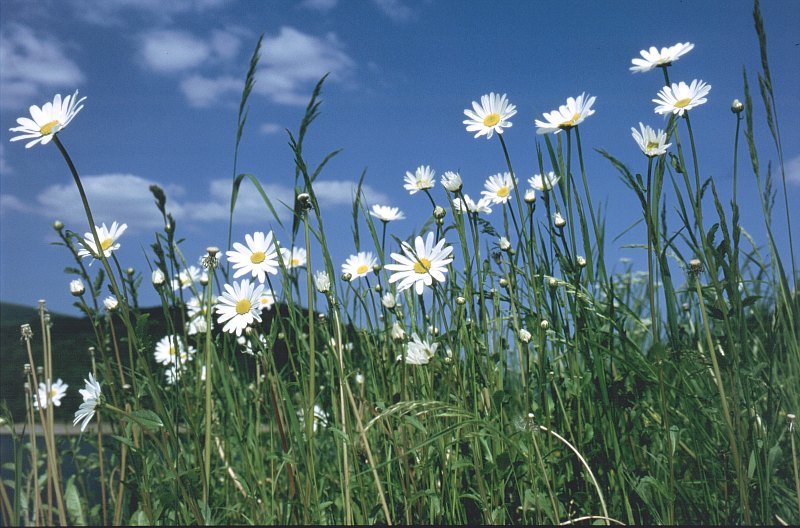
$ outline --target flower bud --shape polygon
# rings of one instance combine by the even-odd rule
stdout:
[[[433,213],[433,216],[438,220],[442,220],[446,215],[446,211],[443,207],[439,206],[435,206]]]
[[[553,219],[554,223],[554,224],[557,228],[562,229],[564,228],[567,222],[566,221],[559,212],[556,212]]]
[[[701,273],[703,268],[701,260],[695,258],[689,261],[689,273],[695,275]]]
[[[331,286],[330,279],[326,271],[317,271],[314,276],[315,285],[317,289],[320,293],[325,294],[329,292]]]
[[[744,106],[742,102],[735,98],[731,105],[731,110],[734,114],[738,114],[742,112],[744,108]]]
[[[576,258],[576,262],[578,267],[582,268],[586,267],[587,263],[586,259],[582,256],[577,256]]]
[[[155,269],[152,273],[151,278],[152,283],[155,288],[159,288],[164,285],[165,281],[165,276],[163,272],[159,269]]]
[[[466,303],[466,299],[462,296],[458,296],[456,299],[456,301],[457,305],[461,306],[465,304]]]
[[[52,226],[56,231],[60,231],[64,228],[64,224],[59,220],[55,220],[52,225]]]
[[[535,203],[536,198],[536,194],[535,190],[531,189],[527,189],[524,195],[524,200],[527,204],[531,205]]]
[[[107,296],[103,301],[105,309],[109,312],[113,312],[118,308],[119,302],[117,298],[113,296]]]
[[[391,330],[391,336],[394,340],[399,342],[404,340],[406,335],[405,331],[401,325],[397,322],[395,322]]]
[[[542,320],[540,323],[540,328],[545,331],[547,331],[549,328],[549,322],[546,320]]]
[[[558,286],[558,282],[556,278],[552,277],[551,276],[548,280],[548,284],[551,288],[555,288]]]
[[[134,275],[135,271],[134,268],[130,267],[129,266],[126,270],[126,274],[130,277]]]
[[[500,286],[504,288],[508,287],[509,283],[509,281],[504,277],[502,278],[501,278],[499,282]]]
[[[352,274],[348,272],[343,272],[341,275],[341,279],[346,282],[347,282],[351,281],[352,277]]]
[[[509,240],[505,237],[501,237],[499,242],[499,246],[501,250],[505,251],[509,251],[511,248],[511,244]]]
[[[69,285],[70,291],[73,296],[79,297],[83,295],[85,291],[85,287],[83,283],[80,279],[76,279],[71,281]]]
[[[531,333],[527,330],[527,329],[523,328],[519,330],[519,340],[523,343],[529,343],[532,337]]]
[[[301,210],[306,211],[311,209],[312,205],[310,195],[307,193],[300,193],[297,197],[297,201],[299,206]]]

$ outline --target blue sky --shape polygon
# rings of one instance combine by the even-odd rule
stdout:
[[[147,187],[154,182],[166,190],[186,258],[193,262],[210,245],[225,246],[237,108],[249,59],[259,35],[264,32],[262,56],[240,154],[239,171],[255,174],[276,199],[291,199],[293,160],[284,128],[296,131],[315,81],[326,72],[332,72],[323,92],[322,112],[307,136],[306,155],[313,166],[330,150],[344,148],[319,178],[323,212],[336,266],[354,251],[350,215],[352,187],[365,168],[367,201],[401,207],[408,219],[391,225],[391,232],[403,238],[418,230],[431,212],[426,198],[403,191],[403,175],[421,165],[430,165],[438,174],[458,169],[471,196],[478,198],[485,178],[506,169],[498,140],[475,139],[463,129],[463,110],[489,91],[506,93],[518,111],[505,135],[520,183],[537,172],[534,120],[583,92],[596,96],[595,113],[580,126],[594,204],[605,204],[611,258],[641,258],[641,250],[621,248],[644,240],[641,228],[612,240],[641,216],[633,193],[622,184],[615,169],[592,149],[607,149],[639,172],[647,167],[629,133],[640,121],[658,128],[665,123],[651,101],[663,85],[660,71],[634,75],[627,70],[640,49],[691,41],[696,47],[670,68],[672,81],[702,79],[712,85],[708,103],[692,112],[703,175],[713,174],[725,195],[730,194],[734,121],[729,104],[742,97],[742,66],[747,67],[755,95],[759,57],[749,1],[667,2],[532,2],[361,0],[258,1],[210,0],[140,0],[24,1],[2,0],[0,18],[0,300],[33,306],[44,298],[52,310],[76,314],[63,268],[72,264],[70,254],[56,245],[51,223],[58,218],[71,230],[82,233],[89,228],[70,174],[53,143],[26,150],[23,142],[9,143],[16,118],[28,115],[27,107],[79,89],[87,98],[84,109],[60,136],[80,171],[98,223],[127,222],[117,257],[144,274],[143,303],[154,303],[145,257],[161,222]],[[800,2],[777,0],[762,2],[787,164],[790,206],[800,204],[800,134],[792,119],[800,110]],[[278,240],[286,240],[253,190],[248,186],[240,199],[233,230],[235,241],[256,230],[275,228]],[[744,226],[760,243],[766,242],[749,161],[741,155],[741,196]],[[776,152],[767,139],[762,106],[756,106],[756,121],[763,166]],[[780,196],[776,226],[786,225]],[[434,195],[444,202],[444,190],[437,184]],[[778,229],[778,242],[786,244],[785,229]],[[800,232],[795,212],[795,244]]]

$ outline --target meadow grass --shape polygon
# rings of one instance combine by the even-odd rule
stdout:
[[[419,233],[409,234],[406,256],[432,278],[419,295],[389,273],[404,240],[387,237],[387,223],[372,215],[359,189],[352,207],[354,250],[373,252],[377,263],[362,274],[343,274],[333,260],[313,185],[336,150],[315,166],[303,155],[306,133],[319,113],[324,78],[317,84],[297,132],[288,135],[296,166],[291,224],[284,225],[256,175],[238,173],[236,162],[260,51],[260,40],[253,54],[239,107],[231,196],[228,250],[245,236],[232,230],[237,198],[246,185],[263,197],[266,215],[287,235],[280,247],[306,249],[305,263],[295,267],[288,253],[275,252],[275,266],[258,282],[275,295],[270,322],[254,320],[237,336],[219,321],[218,296],[237,280],[224,251],[212,247],[203,260],[204,276],[191,277],[164,191],[151,188],[166,229],[156,234],[149,256],[173,353],[166,367],[151,360],[158,341],[136,300],[144,278],[125,271],[114,253],[94,252],[102,269],[86,267],[79,251],[106,247],[95,229],[87,240],[57,225],[62,244],[76,257],[72,272],[87,285],[76,303],[93,322],[96,340],[85,367],[100,383],[102,395],[85,396],[96,412],[79,440],[55,442],[53,405],[34,410],[30,388],[53,378],[46,309],[41,306],[44,359],[33,358],[31,332],[22,331],[29,353],[27,422],[44,427],[45,450],[30,437],[13,435],[12,476],[0,486],[3,524],[461,524],[465,523],[800,524],[800,495],[794,415],[800,408],[800,305],[788,199],[775,210],[776,185],[786,186],[778,117],[766,52],[766,38],[756,1],[755,22],[762,54],[758,103],[752,98],[748,73],[743,76],[743,102],[719,128],[730,131],[734,167],[732,200],[723,204],[715,180],[702,172],[691,126],[694,113],[671,114],[664,130],[671,149],[628,167],[611,153],[597,149],[618,171],[639,205],[646,232],[647,271],[608,269],[604,217],[589,193],[579,124],[536,142],[539,170],[560,177],[554,187],[533,197],[516,183],[491,217],[458,209],[465,201],[464,189],[419,191],[431,201],[431,215]],[[739,222],[737,179],[756,178],[768,241],[760,248]],[[753,107],[762,104],[778,159],[776,165],[758,159]],[[452,248],[439,280],[414,237],[428,234]],[[498,132],[497,153],[514,179],[512,157]],[[80,177],[58,135],[53,135],[81,190]],[[777,247],[775,232],[788,230],[789,249]],[[108,290],[118,302],[102,306]],[[63,456],[73,461],[64,479]],[[248,297],[234,296],[234,311]],[[669,86],[669,68],[660,67]],[[95,225],[84,197],[90,227]]]

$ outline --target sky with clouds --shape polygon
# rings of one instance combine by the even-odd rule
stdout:
[[[286,128],[295,134],[316,80],[327,73],[320,116],[310,128],[304,152],[312,167],[333,149],[343,149],[326,167],[315,186],[336,265],[353,253],[351,203],[355,185],[363,171],[367,203],[400,206],[408,218],[391,226],[391,233],[403,238],[420,229],[431,212],[427,199],[403,191],[403,176],[420,165],[430,165],[439,175],[448,170],[460,171],[469,194],[479,196],[485,178],[506,169],[499,142],[475,139],[463,129],[463,110],[487,92],[506,93],[518,111],[505,135],[520,182],[538,172],[534,120],[583,92],[596,96],[595,114],[580,126],[591,191],[606,213],[611,258],[641,258],[640,251],[623,247],[643,241],[641,229],[625,230],[640,218],[631,192],[620,181],[617,171],[593,150],[606,149],[638,171],[647,170],[629,131],[641,121],[655,127],[664,126],[651,101],[663,84],[660,72],[632,75],[627,68],[640,49],[689,41],[697,46],[671,68],[672,81],[700,78],[712,85],[709,102],[693,112],[703,174],[713,174],[723,193],[730,194],[734,122],[730,101],[743,97],[741,68],[746,67],[757,98],[758,48],[749,1],[670,2],[669,8],[632,0],[589,2],[374,0],[237,1],[233,0],[3,0],[0,4],[0,300],[33,306],[43,298],[53,310],[75,313],[63,269],[73,264],[50,226],[57,219],[80,234],[89,228],[74,183],[54,144],[25,149],[24,142],[9,142],[18,117],[28,115],[27,108],[80,89],[86,107],[60,136],[80,171],[97,223],[127,222],[118,257],[144,275],[143,302],[156,302],[149,288],[148,248],[163,223],[147,187],[155,183],[165,189],[186,258],[193,263],[209,245],[226,245],[237,111],[249,60],[260,34],[263,43],[237,170],[257,176],[285,222],[293,198],[294,164]],[[800,112],[800,4],[794,0],[771,0],[762,4],[783,137],[790,204],[800,204],[800,134],[790,118]],[[234,218],[234,241],[256,230],[275,229],[278,240],[286,238],[249,182],[244,182]],[[743,220],[748,231],[763,243],[764,229],[748,162],[741,152]],[[763,165],[776,154],[767,137],[761,105],[755,111]],[[433,196],[445,201],[438,182]]]

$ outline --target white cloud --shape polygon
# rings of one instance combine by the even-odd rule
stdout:
[[[288,26],[283,26],[276,37],[265,37],[259,70],[256,75],[256,81],[253,91],[267,97],[276,103],[290,105],[303,105],[307,104],[311,88],[326,72],[331,74],[330,80],[343,81],[350,77],[355,68],[354,60],[344,51],[344,46],[333,32],[321,38],[307,34]]]
[[[276,123],[267,122],[260,125],[258,130],[262,134],[267,135],[271,135],[279,133],[286,128]]]
[[[301,7],[322,12],[327,12],[334,8],[337,4],[339,0],[304,0],[300,3],[300,7]]]
[[[82,181],[96,222],[109,224],[114,221],[127,223],[131,232],[162,228],[163,220],[155,205],[153,196],[149,190],[150,185],[157,184],[163,188],[167,196],[167,209],[178,222],[204,223],[209,222],[227,222],[229,215],[231,184],[229,178],[210,181],[208,199],[200,201],[183,200],[187,190],[177,185],[166,185],[131,174],[106,174],[82,177]],[[86,230],[87,222],[78,193],[73,184],[69,183],[48,186],[37,196],[35,204],[26,204],[11,195],[0,195],[0,203],[3,213],[12,211],[38,214],[52,220],[61,220],[70,229],[82,233]],[[275,219],[260,195],[248,180],[244,180],[237,201],[234,217],[235,223],[248,223],[267,224]],[[315,189],[322,210],[350,208],[356,186],[356,182],[343,180],[316,181]],[[293,188],[282,184],[262,183],[263,188],[282,221],[289,218],[294,199]],[[368,186],[362,186],[369,203],[390,203],[387,195]]]
[[[161,23],[170,22],[175,15],[191,12],[201,13],[222,7],[228,0],[79,0],[73,0],[73,5],[77,15],[88,22],[106,27],[124,25],[130,20],[132,14],[144,15]]]
[[[214,78],[205,77],[200,75],[192,75],[182,81],[180,86],[182,91],[192,106],[199,107],[207,107],[217,100],[229,93],[240,93],[243,87],[244,81],[230,76],[225,76]]]
[[[397,22],[402,22],[410,19],[413,14],[412,9],[403,3],[402,0],[373,0],[374,4],[389,18]]]
[[[140,48],[141,55],[146,65],[158,72],[176,72],[191,69],[203,63],[209,56],[211,52],[210,46],[185,31],[175,30],[156,30],[143,35]]]
[[[796,185],[800,185],[800,155],[790,159],[786,164],[785,168],[786,174],[786,178],[788,182]]]
[[[0,61],[3,71],[0,77],[0,108],[26,108],[36,102],[31,99],[40,95],[44,88],[61,90],[71,92],[84,80],[84,75],[78,66],[66,53],[66,46],[46,32],[36,32],[27,26],[20,24],[10,24],[6,31],[0,32]],[[53,93],[46,96],[52,98]],[[44,100],[37,104],[43,104]]]

